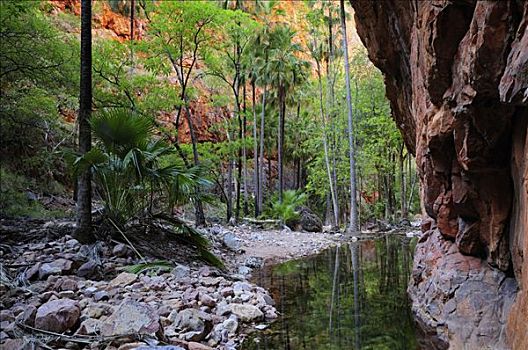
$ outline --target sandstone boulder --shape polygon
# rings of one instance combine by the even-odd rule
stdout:
[[[299,215],[299,224],[303,230],[310,232],[322,232],[323,223],[321,219],[311,210],[307,207],[303,206],[297,209]]]
[[[110,336],[128,334],[145,334],[154,335],[160,328],[159,317],[155,310],[146,304],[131,300],[124,300],[108,319],[105,320],[101,326],[101,334],[105,336]]]
[[[78,302],[68,299],[61,299],[48,302],[39,307],[36,313],[34,322],[36,328],[59,333],[65,332],[76,324],[80,316],[80,308]]]

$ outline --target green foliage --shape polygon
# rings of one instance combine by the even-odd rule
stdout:
[[[147,60],[141,55],[136,55],[133,62],[131,58],[131,51],[142,45],[135,42],[132,44],[111,40],[99,39],[94,42],[93,57],[94,88],[94,102],[100,108],[110,108],[114,107],[129,108],[144,115],[154,115],[160,111],[171,110],[177,102],[178,91],[166,79],[160,79],[153,72],[140,68]]]
[[[306,194],[299,191],[288,190],[283,193],[283,198],[282,202],[278,200],[278,197],[276,196],[270,201],[269,205],[264,214],[267,217],[281,220],[285,224],[290,227],[294,227],[296,221],[299,217],[299,213],[297,212],[297,208],[301,206],[306,202],[307,198]]]
[[[187,199],[193,198],[195,186],[203,186],[208,185],[208,181],[201,177],[201,168],[195,168],[187,169],[180,164],[165,164],[162,159],[175,153],[174,147],[170,146],[160,139],[154,139],[153,134],[152,121],[142,116],[123,109],[103,112],[94,116],[91,121],[92,130],[98,142],[92,150],[83,156],[76,158],[73,165],[76,172],[88,167],[92,168],[97,185],[96,189],[104,203],[106,215],[119,225],[123,225],[134,218],[141,217],[148,213],[152,214],[153,210],[160,210],[159,205],[164,204],[169,211],[173,205],[178,204]]]
[[[207,44],[211,40],[215,29],[222,23],[221,10],[211,2],[179,1],[163,1],[158,4],[149,24],[149,38],[140,44],[139,48],[148,54],[148,58],[145,64],[147,68],[159,74],[170,75],[175,65],[181,65],[180,58],[196,49],[198,54],[203,56],[204,52],[207,48]]]
[[[38,187],[32,180],[1,167],[0,172],[0,216],[15,217],[45,218],[54,217],[63,217],[67,214],[58,210],[47,210],[36,198],[32,198],[35,194],[30,193],[30,189]]]
[[[30,183],[32,191],[58,193],[49,184],[64,183],[69,180],[64,174],[64,165],[60,156],[60,150],[71,145],[71,127],[64,124],[61,119],[61,114],[73,112],[77,105],[77,100],[74,96],[78,78],[77,60],[71,58],[77,57],[78,45],[73,36],[59,32],[51,21],[39,8],[39,2],[31,1],[2,1],[0,5],[0,79],[0,151],[2,155],[2,166],[17,174],[35,179]]]
[[[177,241],[195,247],[202,259],[216,266],[223,266],[221,261],[208,251],[209,241],[197,231],[171,215],[174,205],[182,205],[196,198],[196,187],[205,188],[210,182],[203,177],[201,168],[197,167],[188,169],[180,163],[173,163],[169,161],[175,152],[174,147],[168,145],[161,139],[156,139],[153,134],[152,120],[124,109],[102,111],[91,118],[92,131],[97,141],[91,151],[73,160],[73,168],[76,173],[87,168],[92,169],[97,192],[100,196],[104,206],[103,217],[107,226],[122,232],[128,227],[135,227],[135,222],[147,221],[152,228],[170,235]],[[136,266],[133,268],[141,270],[151,266]]]

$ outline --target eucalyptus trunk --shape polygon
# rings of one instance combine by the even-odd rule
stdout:
[[[340,0],[340,8],[344,55],[347,98],[348,133],[349,149],[350,195],[350,222],[347,232],[351,234],[358,231],[359,228],[358,221],[356,191],[356,180],[354,140],[353,121],[353,113],[351,92],[350,73],[348,50],[345,13],[344,0]]]
[[[194,131],[194,127],[192,122],[191,115],[188,103],[187,96],[182,96],[185,103],[186,114],[185,114],[188,125],[191,138],[194,165],[197,166],[200,164],[199,158],[199,154],[197,148],[197,139]],[[200,198],[200,189],[197,185],[195,188],[196,198],[194,202],[195,212],[195,224],[198,226],[204,226],[206,223],[203,208],[202,202]]]
[[[92,93],[92,36],[91,32],[92,10],[91,0],[81,0],[81,45],[80,68],[80,104],[78,121],[79,127],[79,151],[82,156],[91,150],[91,128],[89,122],[91,115]],[[77,180],[77,201],[76,206],[77,224],[75,236],[81,243],[87,243],[94,240],[94,236],[92,230],[92,217],[91,212],[92,208],[91,197],[92,190],[91,185],[91,169],[87,169],[82,171]]]
[[[316,61],[317,65],[318,81],[321,119],[322,121],[323,136],[322,138],[324,151],[325,161],[329,183],[332,202],[334,220],[334,224],[337,228],[339,221],[339,211],[337,201],[337,197],[333,183],[333,180],[330,163],[329,156],[327,137],[327,129],[325,113],[323,105],[323,93],[321,77],[320,66],[319,61]]]
[[[327,101],[328,105],[327,109],[328,121],[330,128],[330,134],[328,138],[329,146],[329,154],[331,157],[331,168],[333,184],[335,191],[337,210],[338,214],[340,213],[339,204],[339,191],[337,171],[337,156],[338,154],[336,138],[337,134],[335,124],[335,113],[334,109],[335,103],[335,95],[334,86],[335,82],[332,67],[334,60],[334,40],[333,29],[332,4],[328,8],[328,45],[329,51],[326,68],[327,73],[328,96]],[[335,226],[339,226],[339,221],[337,221]]]

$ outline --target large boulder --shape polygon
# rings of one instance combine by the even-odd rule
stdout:
[[[129,334],[145,334],[152,335],[159,331],[160,327],[159,316],[156,311],[146,304],[129,299],[122,302],[109,318],[105,320],[101,327],[101,334],[104,336],[111,336]]]
[[[323,224],[321,219],[312,211],[307,207],[303,206],[297,209],[299,214],[299,218],[298,222],[301,227],[301,229],[310,232],[322,232],[322,228]]]
[[[234,251],[239,251],[241,247],[241,241],[234,233],[228,232],[224,234],[223,239],[223,244],[228,248]]]
[[[190,341],[201,341],[205,339],[212,329],[212,324],[210,316],[199,310],[191,308],[185,309],[177,313],[174,319],[173,323],[176,328],[184,332],[182,335],[185,340]]]
[[[65,332],[76,324],[80,316],[80,309],[79,305],[76,301],[69,299],[60,299],[56,300],[50,301],[40,306],[37,310],[34,323],[36,328],[48,331],[59,333]]]

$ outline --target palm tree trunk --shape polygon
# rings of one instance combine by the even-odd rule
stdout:
[[[241,195],[242,161],[242,151],[240,147],[237,156],[237,171],[236,184],[237,182],[236,191],[236,201],[235,218],[238,223],[240,215]],[[235,97],[236,108],[236,112],[238,120],[239,127],[238,134],[238,140],[242,140],[243,135],[242,128],[243,128],[238,94],[236,94]]]
[[[350,174],[350,224],[347,231],[350,234],[359,230],[358,224],[356,192],[356,181],[355,158],[353,124],[353,116],[351,92],[350,75],[346,26],[344,0],[340,0],[341,23],[343,35],[343,46],[345,66],[347,97],[348,127],[349,150]]]
[[[285,102],[285,89],[281,86],[279,89],[279,115],[278,138],[278,167],[279,189],[279,200],[282,204],[283,196],[284,183],[283,180],[283,152],[284,138]]]
[[[263,206],[264,188],[263,182],[264,178],[264,173],[263,169],[264,165],[264,135],[265,117],[266,97],[267,93],[266,86],[264,86],[264,90],[262,98],[262,109],[260,125],[260,152],[259,159],[260,157],[259,166],[259,187],[258,206],[258,210],[261,214]],[[271,173],[271,168],[268,168],[268,173]]]
[[[259,206],[260,184],[260,169],[258,156],[259,146],[258,148],[257,129],[257,121],[256,104],[255,83],[256,82],[252,81],[252,97],[253,119],[253,127],[254,149],[254,186],[255,208],[255,217],[258,217],[260,215]]]
[[[79,152],[83,155],[90,151],[91,147],[91,128],[89,122],[91,114],[92,96],[92,42],[91,25],[92,17],[91,0],[82,0],[81,5],[81,27],[80,88],[79,129]],[[77,201],[76,205],[77,223],[75,238],[84,244],[93,241],[91,207],[91,169],[86,169],[80,174],[77,184]]]
[[[246,114],[247,110],[246,105],[246,85],[244,81],[243,88],[243,119],[242,142],[243,146],[242,151],[243,179],[243,185],[244,189],[243,196],[243,212],[246,217],[248,214],[248,206],[247,173],[247,152],[245,144],[245,141],[247,129],[247,121]]]

